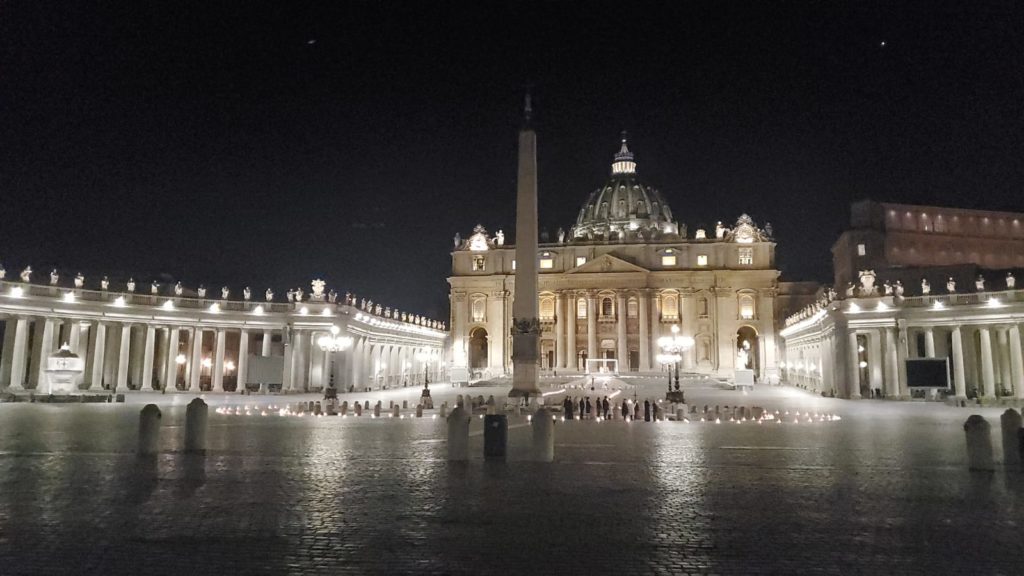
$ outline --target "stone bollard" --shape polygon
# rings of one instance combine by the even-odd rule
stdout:
[[[389,400],[389,410],[394,408],[394,402],[393,400]]]
[[[160,426],[162,415],[158,407],[154,404],[148,404],[140,411],[139,430],[138,456],[151,456],[157,454],[158,450]]]
[[[408,409],[408,400],[403,400],[402,403],[402,409],[404,410]]]
[[[680,422],[684,420],[686,415],[685,407],[677,407],[675,414],[675,419]]]
[[[533,460],[543,462],[552,462],[554,454],[554,423],[551,412],[543,407],[539,407],[533,416],[531,424],[532,432],[532,440]]]
[[[491,404],[487,404],[486,407],[486,415],[493,415],[497,414],[497,411],[495,405]]]
[[[319,416],[323,413],[321,403],[320,401],[316,401],[314,406],[313,411],[314,414]]]
[[[993,451],[992,447],[990,425],[981,415],[971,415],[963,426],[966,434],[967,450],[969,469],[973,471],[994,471]]]
[[[358,403],[357,401],[354,405],[354,412],[356,417],[360,417],[362,415],[363,409],[362,404]]]
[[[394,418],[399,418],[401,414],[400,409],[400,407],[396,404],[395,403],[392,407],[391,412],[391,416]]]
[[[469,430],[471,418],[462,406],[457,406],[447,418],[448,434],[448,460],[453,461],[465,461],[469,459]]]
[[[1021,457],[1020,432],[1022,425],[1022,415],[1013,409],[1008,409],[1000,416],[1002,435],[1003,459],[1004,465],[1009,466],[1021,466]]]
[[[422,418],[424,408],[422,404],[417,404],[416,408],[415,413],[416,418]]]
[[[381,410],[382,406],[380,401],[379,401],[374,405],[373,410],[373,417],[378,418],[379,418],[381,414]]]
[[[348,407],[348,403],[347,401],[343,401],[340,408],[340,413],[343,417],[347,415]]]
[[[521,416],[521,405],[517,404],[513,407],[513,415],[517,417]]]
[[[205,453],[206,449],[206,442],[208,415],[208,406],[201,398],[195,398],[188,405],[186,409],[185,438],[185,452],[200,453]]]
[[[488,406],[494,406],[496,403],[493,395],[489,395],[485,403]]]
[[[448,408],[447,401],[446,401],[444,402],[443,402],[440,408],[440,417],[443,418],[447,418],[448,414]]]
[[[369,401],[365,401],[363,408],[365,410],[370,410],[370,403]]]

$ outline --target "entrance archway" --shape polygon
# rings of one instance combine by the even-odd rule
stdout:
[[[472,330],[469,345],[469,356],[470,368],[474,370],[487,368],[488,364],[488,337],[487,332],[483,327],[479,327]]]
[[[758,333],[753,327],[747,326],[743,326],[737,330],[736,347],[736,368],[740,369],[744,368],[753,370],[756,376],[760,377],[760,345]],[[745,358],[746,366],[740,365]]]

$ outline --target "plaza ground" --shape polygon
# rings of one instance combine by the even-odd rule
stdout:
[[[507,463],[484,462],[480,420],[473,420],[470,463],[447,463],[444,422],[430,412],[422,419],[210,415],[209,448],[206,457],[181,453],[186,395],[134,394],[123,404],[0,404],[0,574],[425,574],[607,574],[814,574],[1019,574],[1024,572],[1024,474],[1003,469],[987,474],[967,471],[962,423],[970,413],[982,413],[994,426],[995,451],[999,455],[998,408],[958,409],[932,403],[825,399],[789,387],[760,387],[745,395],[707,382],[687,381],[685,388],[689,403],[762,406],[771,410],[838,413],[840,421],[792,424],[569,422],[556,424],[556,460],[551,465],[527,461],[530,432],[524,418],[511,418]],[[155,401],[163,408],[162,453],[152,462],[134,456],[140,403]],[[211,406],[273,405],[316,398],[208,395]],[[343,395],[348,400],[416,401],[419,388]],[[664,396],[662,379],[624,379],[639,400]],[[437,404],[467,390],[437,384],[431,388]],[[507,387],[468,389],[475,395],[502,397]]]

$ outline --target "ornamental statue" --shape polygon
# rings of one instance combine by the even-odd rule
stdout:
[[[1006,278],[1006,287],[1009,291],[1015,289],[1015,278],[1012,273],[1013,272],[1008,272]]]
[[[353,305],[354,303],[354,299],[353,295],[349,292],[346,292],[345,295],[344,304],[347,305]]]
[[[204,285],[200,285],[197,289],[197,294],[200,299],[205,298],[207,290]]]
[[[847,297],[853,297],[855,293],[855,289],[856,287],[854,283],[853,282],[849,282],[847,287],[846,288],[845,293]]]
[[[875,285],[876,276],[874,270],[863,270],[865,271],[860,271],[859,278],[861,286],[860,287],[860,294],[863,296],[869,296],[874,294],[876,290]]]
[[[243,299],[248,302],[251,298],[251,291],[250,287],[246,286],[243,290]]]
[[[182,284],[179,280],[175,285],[173,291],[174,289],[174,294],[177,296],[181,296],[183,293],[183,288]]]
[[[724,238],[725,233],[727,229],[723,226],[721,221],[717,221],[715,228],[715,236],[718,240]]]
[[[100,283],[101,289],[102,290],[106,291],[109,287],[109,280],[107,276],[103,276]]]
[[[304,293],[302,289],[300,288],[296,288],[294,296],[296,302],[301,302],[303,299]]]
[[[367,303],[366,298],[362,298],[360,301],[359,308],[365,311],[367,310]]]
[[[126,284],[126,287],[128,292],[134,293],[136,288],[136,284],[132,277],[131,276]]]
[[[985,280],[983,276],[979,274],[976,279],[975,282],[976,291],[981,292],[985,290]]]
[[[332,303],[336,303],[338,295],[338,293],[333,289],[332,289],[328,292],[327,299],[328,297],[328,302]]]
[[[265,293],[265,298],[267,302],[271,302],[272,301],[274,296],[274,292],[269,288],[268,288]]]
[[[324,289],[326,285],[325,281],[321,279],[316,279],[311,282],[312,291],[311,294],[311,299],[315,301],[322,301],[324,298]]]
[[[563,244],[565,240],[565,232],[563,228],[559,227],[557,231],[557,236],[559,244]]]
[[[230,292],[229,288],[225,286],[223,286],[221,290],[221,295],[224,300],[228,299]]]
[[[74,280],[74,286],[77,288],[81,288],[84,286],[84,282],[85,278],[80,271],[76,276]]]
[[[31,266],[27,266],[20,274],[21,282],[30,282],[32,271]]]
[[[495,236],[496,240],[496,244],[499,246],[503,246],[504,244],[504,235],[503,230],[499,229],[496,233]]]
[[[403,312],[401,316],[401,320],[404,322],[407,322],[408,320],[407,313]]]
[[[382,312],[382,308],[380,304],[376,304],[374,308],[374,314],[378,316],[380,316]]]
[[[151,284],[151,294],[155,295],[158,294],[159,288],[159,284],[155,281],[154,280]]]
[[[53,269],[50,274],[50,285],[57,285],[59,278],[59,276],[56,269]]]
[[[947,292],[951,294],[956,292],[956,284],[955,280],[951,277],[947,280],[946,286]]]
[[[927,295],[930,294],[931,288],[930,289],[930,284],[926,278],[921,280],[921,290],[923,295]]]
[[[0,264],[0,280],[4,279],[6,275],[6,271],[2,264]]]
[[[293,302],[295,297],[295,293],[293,289],[289,289],[286,293],[287,301],[289,302]]]
[[[772,226],[770,222],[766,222],[762,230],[764,234],[766,240],[771,240],[773,237],[773,230]]]
[[[453,239],[454,248],[459,249],[461,245],[461,237],[459,233],[456,233]]]
[[[894,286],[894,292],[897,297],[902,297],[904,293],[904,288],[900,280],[897,280]]]
[[[889,296],[893,295],[893,287],[891,283],[887,280],[886,280],[883,285],[884,295]]]
[[[385,317],[390,319],[391,317],[391,309],[390,307],[386,307],[384,313]]]

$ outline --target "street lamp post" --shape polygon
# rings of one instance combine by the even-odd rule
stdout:
[[[430,363],[436,360],[438,353],[435,349],[428,352],[421,352],[417,353],[416,358],[424,364],[424,387],[421,393],[421,404],[428,409],[433,409],[433,404],[431,394],[429,388],[429,369]]]
[[[340,329],[336,326],[332,325],[330,329],[330,335],[324,335],[317,339],[317,344],[321,351],[332,353],[343,351],[351,347],[354,341],[352,337],[344,336],[340,336]],[[328,385],[325,391],[325,399],[331,399],[336,400],[337,391],[332,386]]]
[[[679,380],[679,364],[682,358],[681,353],[693,347],[694,341],[693,337],[679,335],[680,330],[678,325],[671,326],[672,336],[666,336],[658,339],[658,345],[662,352],[656,359],[666,366],[668,374],[668,390],[666,399],[673,402],[683,402],[683,394],[680,389]],[[672,389],[672,379],[673,367],[675,374],[675,390]]]

